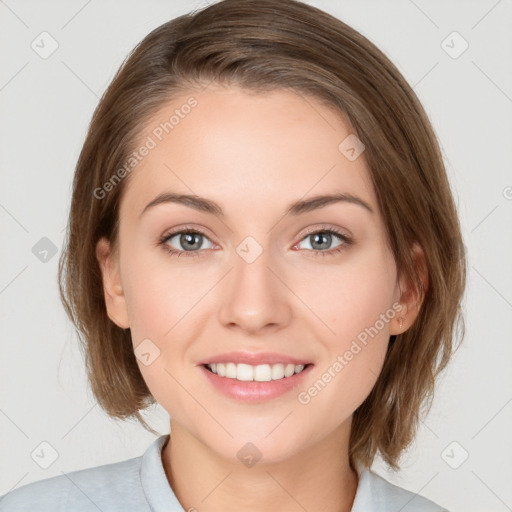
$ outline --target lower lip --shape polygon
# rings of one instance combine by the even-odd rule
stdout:
[[[240,381],[236,379],[221,377],[201,365],[200,368],[215,388],[228,397],[242,401],[255,403],[270,400],[278,397],[292,390],[296,387],[300,385],[313,366],[311,363],[303,371],[292,376],[281,379],[262,382],[252,381]]]

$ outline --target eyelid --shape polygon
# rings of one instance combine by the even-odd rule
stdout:
[[[193,225],[184,225],[182,226],[177,226],[173,228],[166,230],[160,238],[160,241],[171,238],[183,232],[195,232],[204,236],[214,243],[217,243],[212,239],[216,238],[213,235],[209,234],[209,230],[206,230],[202,228],[196,227]]]
[[[311,228],[306,228],[306,230],[299,233],[297,236],[300,236],[300,242],[307,236],[318,232],[325,231],[335,231],[338,235],[343,236],[349,239],[353,239],[353,236],[350,231],[345,228],[341,228],[330,224],[321,224],[315,226]]]

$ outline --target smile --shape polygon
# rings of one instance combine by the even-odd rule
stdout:
[[[204,363],[198,366],[206,378],[206,382],[223,395],[233,400],[256,404],[274,399],[294,391],[297,393],[301,385],[314,367],[313,363],[296,365],[289,363],[264,364],[252,365],[241,363],[235,364],[234,362],[216,363]]]
[[[268,364],[252,365],[240,363],[236,364],[232,362],[214,363],[205,365],[211,372],[216,374],[220,377],[223,377],[240,381],[246,381],[267,382],[273,380],[278,380],[285,379],[302,372],[307,365],[281,364]]]

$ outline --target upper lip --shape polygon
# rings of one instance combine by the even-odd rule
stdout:
[[[284,364],[305,365],[310,363],[310,361],[294,357],[288,355],[270,352],[257,352],[259,353],[244,352],[236,351],[217,355],[206,358],[199,362],[198,365],[203,365],[217,363],[223,363],[232,362],[236,364],[242,363],[243,364],[255,365],[266,364],[276,364],[280,363]]]

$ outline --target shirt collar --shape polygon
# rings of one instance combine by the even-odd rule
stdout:
[[[353,462],[358,476],[358,483],[352,507],[350,512],[376,512],[375,505],[371,500],[372,493],[371,488],[372,480],[372,472],[357,461]]]
[[[184,512],[183,508],[177,499],[170,485],[164,470],[161,454],[163,449],[170,438],[170,434],[160,436],[154,440],[142,457],[140,472],[140,477],[143,490],[147,501],[151,508],[152,512]],[[372,489],[372,472],[356,461],[354,468],[358,475],[358,484],[352,507],[350,512],[372,512],[376,511],[375,504],[371,502]]]
[[[170,437],[170,433],[159,437],[153,441],[142,457],[140,472],[140,479],[144,494],[152,512],[184,512],[183,508],[177,499],[167,479],[163,465],[161,454]]]

